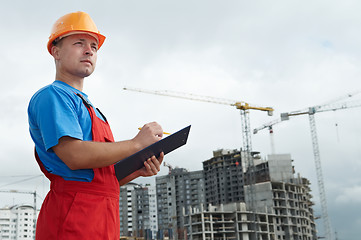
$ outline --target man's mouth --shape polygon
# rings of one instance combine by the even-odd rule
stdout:
[[[88,63],[92,65],[94,64],[89,60],[81,60],[81,62],[86,63]]]

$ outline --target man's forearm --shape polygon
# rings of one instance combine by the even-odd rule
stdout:
[[[125,158],[140,150],[142,147],[133,140],[129,140],[118,142],[100,142],[84,141],[76,139],[69,137],[62,137],[57,145],[52,148],[57,155],[69,168],[73,170],[82,169],[89,169],[105,167],[115,163],[120,160]]]
[[[61,160],[72,170],[83,169],[88,169],[99,168],[111,165],[131,155],[145,147],[161,139],[163,135],[163,131],[160,125],[155,122],[151,122],[144,125],[143,127],[133,139],[117,142],[102,142],[84,141],[66,136],[60,138],[58,144],[51,148]]]

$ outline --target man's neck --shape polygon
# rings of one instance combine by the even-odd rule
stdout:
[[[75,88],[80,91],[83,91],[83,86],[84,78],[77,77],[73,76],[69,76],[59,73],[57,73],[56,76],[56,80],[62,81],[63,82]]]

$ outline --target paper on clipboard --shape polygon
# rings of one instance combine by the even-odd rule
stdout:
[[[118,181],[129,175],[135,171],[143,167],[145,161],[153,155],[158,157],[162,151],[165,155],[174,150],[186,144],[188,137],[191,125],[188,126],[169,136],[164,138],[153,144],[124,159],[119,161],[114,165],[116,177],[117,177]]]

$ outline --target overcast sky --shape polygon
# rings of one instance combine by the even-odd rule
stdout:
[[[121,90],[125,86],[156,90],[169,90],[243,101],[260,106],[272,106],[275,110],[274,117],[269,117],[265,112],[251,111],[250,116],[252,129],[279,117],[280,113],[298,110],[317,105],[361,89],[359,82],[361,78],[361,3],[355,0],[251,1],[218,1],[204,0],[162,1],[158,0],[116,1],[15,1],[1,1],[0,14],[1,77],[0,100],[3,114],[0,118],[1,144],[0,190],[13,189],[31,191],[37,190],[41,198],[45,197],[49,183],[41,175],[33,156],[33,144],[28,133],[27,114],[27,105],[33,93],[43,86],[52,82],[55,75],[53,60],[45,48],[52,24],[62,15],[79,10],[88,12],[107,39],[98,53],[97,70],[86,81],[84,90],[107,117],[112,127],[116,140],[131,139],[145,122],[158,121],[165,131],[172,132],[191,124],[192,128],[187,145],[168,155],[165,161],[173,166],[184,167],[191,171],[202,169],[202,162],[212,157],[212,151],[220,148],[237,149],[242,147],[241,117],[238,109],[230,106],[178,99]],[[359,240],[361,225],[361,107],[316,114],[316,120],[329,215],[331,224],[339,239]],[[308,116],[299,116],[274,126],[274,142],[276,153],[288,153],[292,155],[296,171],[310,180],[315,203],[316,215],[321,215]],[[260,151],[264,159],[271,153],[270,140],[267,129],[252,137],[253,151]],[[20,201],[15,194],[0,193],[0,207]],[[357,95],[351,99],[361,102],[361,97]],[[160,174],[166,174],[168,170],[164,166]],[[322,222],[318,220],[319,230],[322,231]],[[28,178],[32,178],[25,182],[15,183]],[[24,201],[33,202],[30,196]]]

